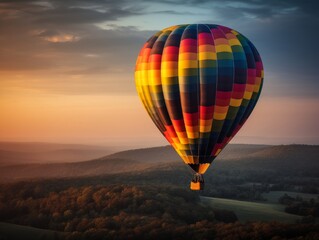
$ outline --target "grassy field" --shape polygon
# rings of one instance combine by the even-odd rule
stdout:
[[[224,209],[233,211],[237,216],[240,222],[253,221],[275,221],[287,223],[293,223],[302,217],[290,214],[284,212],[284,206],[278,204],[270,203],[260,203],[244,201],[233,200],[229,199],[217,198],[205,197],[201,197],[202,203],[217,209]]]
[[[297,196],[301,197],[304,200],[310,200],[311,198],[315,199],[319,197],[319,194],[315,194],[301,193],[296,192],[282,191],[272,191],[268,193],[263,193],[262,195],[268,202],[273,203],[278,203],[278,199],[284,195],[285,194],[289,195],[290,196],[295,198]]]
[[[0,239],[11,240],[58,240],[63,239],[63,234],[55,231],[41,229],[25,226],[18,225],[7,223],[0,222]]]

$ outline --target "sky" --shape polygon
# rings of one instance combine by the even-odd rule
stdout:
[[[265,70],[264,87],[258,103],[250,118],[232,142],[237,143],[288,144],[296,143],[319,144],[319,82],[317,78],[319,25],[319,1],[277,0],[260,1],[256,0],[176,0],[151,1],[107,0],[80,1],[76,0],[61,1],[0,0],[0,141],[23,141],[77,143],[135,147],[165,145],[166,141],[149,118],[138,98],[134,84],[134,68],[137,55],[144,42],[154,33],[169,26],[187,23],[207,23],[224,25],[239,31],[251,40],[257,48],[262,58]]]

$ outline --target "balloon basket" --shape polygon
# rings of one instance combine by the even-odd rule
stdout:
[[[190,184],[190,189],[194,191],[203,190],[204,188],[204,180],[202,175],[198,173],[196,173],[193,178]]]

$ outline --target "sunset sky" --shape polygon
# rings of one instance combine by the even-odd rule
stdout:
[[[264,89],[252,116],[232,142],[241,143],[287,144],[294,143],[319,144],[319,93],[318,69],[319,1],[277,0],[262,1],[254,0],[211,0],[170,0],[156,1],[102,0],[84,1],[68,0],[44,1],[0,0],[0,141],[35,141],[93,144],[136,147],[168,144],[149,118],[138,98],[134,84],[134,68],[137,55],[144,42],[157,31],[169,26],[186,23],[211,23],[224,25],[237,30],[250,39],[257,48],[263,60],[265,71]]]

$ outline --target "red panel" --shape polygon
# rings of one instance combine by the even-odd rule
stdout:
[[[176,133],[173,126],[171,125],[169,126],[165,126],[167,130],[167,131],[171,137],[177,137]]]
[[[224,34],[218,29],[211,29],[212,33],[213,33],[214,39],[223,38],[225,38]]]
[[[181,45],[180,47],[180,51],[183,52],[188,52],[197,53],[197,44],[196,46],[190,45]]]
[[[148,66],[150,70],[157,70],[161,69],[161,62],[149,62],[149,65]]]
[[[230,98],[226,99],[216,99],[216,104],[214,105],[219,106],[229,106],[230,100]]]
[[[240,92],[244,92],[246,87],[245,84],[241,84],[235,83],[233,85],[233,91]]]
[[[178,60],[178,54],[163,54],[162,59],[162,61],[173,61],[177,62]]]
[[[186,131],[185,129],[184,122],[181,118],[181,120],[173,120],[172,118],[172,121],[176,131],[180,132],[184,132]]]
[[[263,68],[262,62],[256,62],[256,69],[260,70],[264,69]]]
[[[172,140],[170,135],[169,135],[168,131],[166,131],[163,133],[165,137],[169,143],[173,143],[173,140]]]
[[[234,91],[232,94],[232,98],[237,99],[239,99],[243,98],[244,95],[244,91],[240,92]]]
[[[214,42],[210,33],[200,33],[198,36],[200,46],[201,45],[214,45]]]
[[[200,106],[200,119],[206,120],[211,119],[213,118],[214,108],[214,106]]]
[[[140,62],[147,62],[150,54],[151,49],[150,48],[146,48],[143,50],[142,57],[142,61]]]
[[[162,59],[162,55],[160,54],[151,54],[149,60],[149,61],[156,62],[161,62]]]
[[[175,46],[168,46],[164,48],[163,52],[166,54],[178,54],[179,52],[179,48]]]
[[[196,39],[192,39],[188,38],[190,39],[185,39],[181,40],[180,47],[183,46],[188,45],[197,47],[197,41]]]
[[[248,76],[247,79],[247,83],[252,84],[256,83],[255,82],[256,73],[256,69],[248,69],[247,72]]]
[[[198,121],[199,113],[197,112],[195,113],[183,113],[184,120],[186,125],[189,125],[194,126],[198,125]]]

